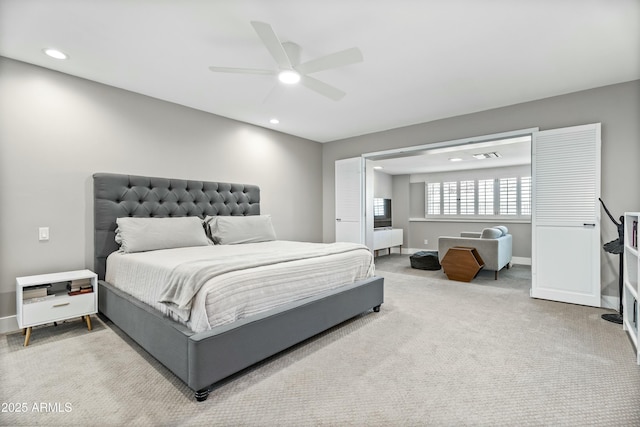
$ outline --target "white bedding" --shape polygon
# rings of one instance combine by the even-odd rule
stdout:
[[[221,245],[179,248],[127,254],[114,252],[107,259],[106,281],[118,288],[186,325],[196,333],[271,309],[285,303],[309,297],[345,284],[373,276],[374,267],[372,254],[365,246],[354,244],[346,251],[344,244],[326,244],[284,241],[272,241],[237,245]],[[189,321],[182,320],[159,301],[173,272],[184,269],[185,264],[205,259],[214,260],[245,259],[249,261],[253,258],[262,257],[266,254],[283,254],[282,262],[272,264],[226,272],[206,280],[191,302]],[[299,259],[301,253],[314,253],[320,251],[328,253],[323,256]],[[286,261],[286,254],[290,254],[291,261]],[[326,251],[333,245],[336,251]]]

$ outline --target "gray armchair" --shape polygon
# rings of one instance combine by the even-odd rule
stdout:
[[[485,264],[484,269],[495,271],[495,279],[497,280],[499,271],[505,267],[510,268],[512,256],[512,235],[507,232],[505,227],[504,230],[499,237],[497,232],[488,232],[485,230],[497,230],[495,229],[486,229],[481,232],[462,232],[460,237],[449,237],[447,236],[439,237],[438,246],[438,255],[440,262],[451,247],[456,246],[475,247]]]

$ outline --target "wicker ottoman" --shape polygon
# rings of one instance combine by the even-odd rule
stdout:
[[[413,268],[425,270],[440,270],[441,266],[439,262],[438,255],[438,251],[420,251],[410,256],[410,261],[412,269]]]

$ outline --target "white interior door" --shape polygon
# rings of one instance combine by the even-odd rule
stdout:
[[[600,208],[598,202],[600,190],[600,123],[533,133],[532,158],[533,184],[532,241],[532,297],[591,306],[600,307]]]
[[[336,241],[351,242],[364,244],[364,225],[363,216],[364,196],[363,192],[364,184],[364,160],[361,156],[356,158],[344,159],[335,162],[335,210],[336,216],[335,237]]]

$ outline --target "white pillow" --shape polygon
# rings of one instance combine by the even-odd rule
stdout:
[[[269,215],[250,215],[248,216],[217,216],[213,217],[207,216],[204,221],[209,224],[211,237],[216,244],[232,244],[253,243],[276,240],[275,232]]]
[[[502,236],[502,231],[496,228],[486,228],[482,230],[481,238],[494,239],[498,238]]]
[[[198,217],[141,218],[129,217],[121,217],[116,220],[117,225],[115,241],[121,245],[120,252],[128,253],[193,246],[205,246],[209,245],[202,223],[202,220]]]
[[[495,226],[492,228],[499,229],[501,231],[501,235],[503,236],[507,234],[508,234],[508,228],[506,226],[498,225],[500,226]]]

